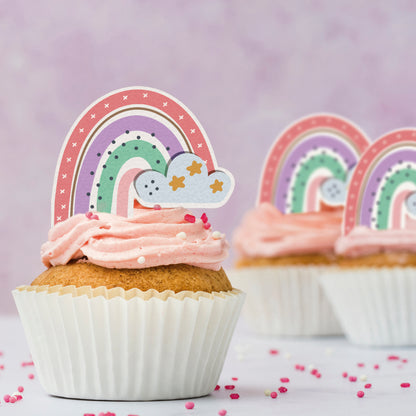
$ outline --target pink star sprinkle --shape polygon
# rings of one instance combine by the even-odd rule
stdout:
[[[318,372],[318,370],[316,369],[312,369],[310,373],[313,375],[316,375]]]
[[[278,390],[280,393],[285,393],[287,392],[287,388],[282,386],[283,387],[279,387]]]
[[[6,394],[3,398],[6,403],[8,403],[10,400],[10,395]]]
[[[221,416],[225,416],[227,413],[228,412],[224,409],[222,409],[218,411],[218,415]]]
[[[21,393],[25,390],[24,389],[22,386],[19,386],[17,390]]]
[[[409,388],[411,386],[410,383],[406,382],[403,383],[402,384],[401,382],[400,387],[405,388]]]
[[[356,382],[357,381],[357,377],[355,376],[350,376],[349,379],[350,382]]]
[[[358,391],[357,393],[357,397],[361,398],[365,396],[363,395],[366,394],[362,391]]]
[[[303,371],[305,370],[305,366],[304,365],[296,364],[295,367],[296,370]]]
[[[189,410],[193,409],[195,405],[194,406],[194,402],[186,402],[185,404],[185,408]]]
[[[209,230],[211,228],[211,224],[207,222],[208,223],[204,223],[203,227],[204,229]]]
[[[270,397],[274,399],[277,398],[277,392],[274,392],[274,391],[270,393]]]
[[[200,218],[201,218],[202,221],[205,225],[208,221],[208,218],[206,214],[207,213],[203,213]]]
[[[15,396],[11,396],[9,400],[10,403],[14,404],[17,400]]]
[[[368,383],[367,385],[366,383],[364,387],[367,389],[370,389],[372,386],[372,384]]]
[[[190,223],[195,223],[196,220],[195,216],[188,214],[187,213],[184,217],[185,221],[189,222]]]
[[[239,397],[240,397],[238,393],[232,393],[231,395],[230,393],[230,398],[234,400],[235,399],[239,399]]]
[[[220,389],[220,386],[218,385],[216,385],[215,390],[216,391]]]

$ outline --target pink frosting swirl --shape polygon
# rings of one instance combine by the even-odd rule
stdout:
[[[193,223],[186,221],[184,216],[192,213],[182,208],[156,210],[148,209],[135,209],[133,217],[127,218],[105,213],[97,213],[99,219],[89,219],[85,214],[78,214],[54,226],[49,232],[47,242],[42,245],[41,252],[42,261],[47,267],[66,264],[72,260],[81,259],[86,256],[89,262],[108,268],[145,268],[154,266],[184,263],[208,269],[220,270],[222,261],[228,256],[228,244],[223,236],[208,230],[204,229],[202,221],[198,219]]]
[[[338,239],[335,246],[336,253],[343,256],[352,258],[381,253],[404,252],[416,253],[416,229],[399,229],[373,230],[364,226],[356,226],[349,234]]]
[[[340,210],[334,211],[316,212],[297,214],[283,214],[274,206],[269,203],[263,203],[247,213],[242,222],[235,232],[233,241],[236,249],[240,256],[245,258],[274,257],[289,255],[316,254],[333,254],[335,241],[341,234],[342,213]]]

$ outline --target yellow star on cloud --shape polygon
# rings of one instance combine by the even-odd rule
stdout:
[[[190,176],[192,176],[195,174],[201,174],[202,163],[198,163],[198,162],[194,160],[191,165],[186,168],[190,173]]]
[[[172,188],[173,191],[175,191],[179,188],[185,188],[185,184],[183,183],[185,178],[186,177],[182,176],[178,178],[177,176],[173,176],[172,179],[172,180],[169,184]]]
[[[210,188],[212,188],[212,193],[216,193],[218,191],[222,191],[223,183],[223,182],[216,179],[214,183],[210,185]]]

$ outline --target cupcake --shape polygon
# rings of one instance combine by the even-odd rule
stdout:
[[[49,394],[63,397],[102,400],[160,400],[205,396],[214,390],[222,369],[228,347],[244,298],[243,293],[232,287],[221,265],[228,254],[228,245],[223,234],[213,230],[205,214],[199,219],[180,204],[199,207],[224,204],[232,189],[228,171],[217,171],[211,148],[195,119],[182,104],[160,91],[136,87],[111,93],[88,108],[74,126],[65,143],[58,164],[52,204],[52,227],[41,249],[41,258],[47,269],[28,286],[18,287],[13,293],[41,384]],[[203,150],[200,155],[183,150],[198,146],[189,139],[189,144],[177,129],[153,114],[169,107],[165,117],[181,114],[185,124],[181,128],[192,127]],[[140,107],[145,102],[149,109]]]
[[[349,122],[339,117],[331,115],[315,115],[299,120],[283,132],[272,146],[263,169],[257,206],[246,214],[234,235],[233,241],[237,259],[234,270],[229,273],[232,282],[248,293],[243,313],[248,323],[256,332],[272,335],[297,336],[330,335],[339,334],[341,330],[331,306],[319,283],[319,277],[338,265],[334,249],[335,242],[341,234],[342,217],[346,186],[350,173],[368,142],[362,132]]]
[[[387,134],[375,142],[362,156],[351,180],[344,219],[343,234],[336,243],[335,247],[339,260],[339,269],[335,272],[323,277],[322,283],[349,340],[355,344],[369,346],[400,346],[416,344],[416,310],[413,304],[416,296],[416,203],[415,169],[416,153],[416,129],[404,129]]]

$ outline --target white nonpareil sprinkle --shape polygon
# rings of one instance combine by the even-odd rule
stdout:
[[[289,359],[290,359],[292,355],[290,355],[292,354],[288,352],[284,354],[284,358]]]
[[[145,257],[141,256],[140,256],[137,261],[139,264],[144,264],[145,262]]]
[[[367,380],[367,376],[364,374],[362,375],[358,378],[362,381],[366,381]]]
[[[188,237],[187,236],[185,232],[179,232],[176,236],[176,237],[181,239],[184,240]]]
[[[215,240],[218,240],[222,238],[222,234],[218,231],[214,231],[212,234],[212,238]]]
[[[308,367],[309,370],[311,370],[315,369],[315,365],[313,364],[309,364]]]
[[[270,396],[271,392],[271,391],[267,389],[267,390],[264,391],[265,396]]]

